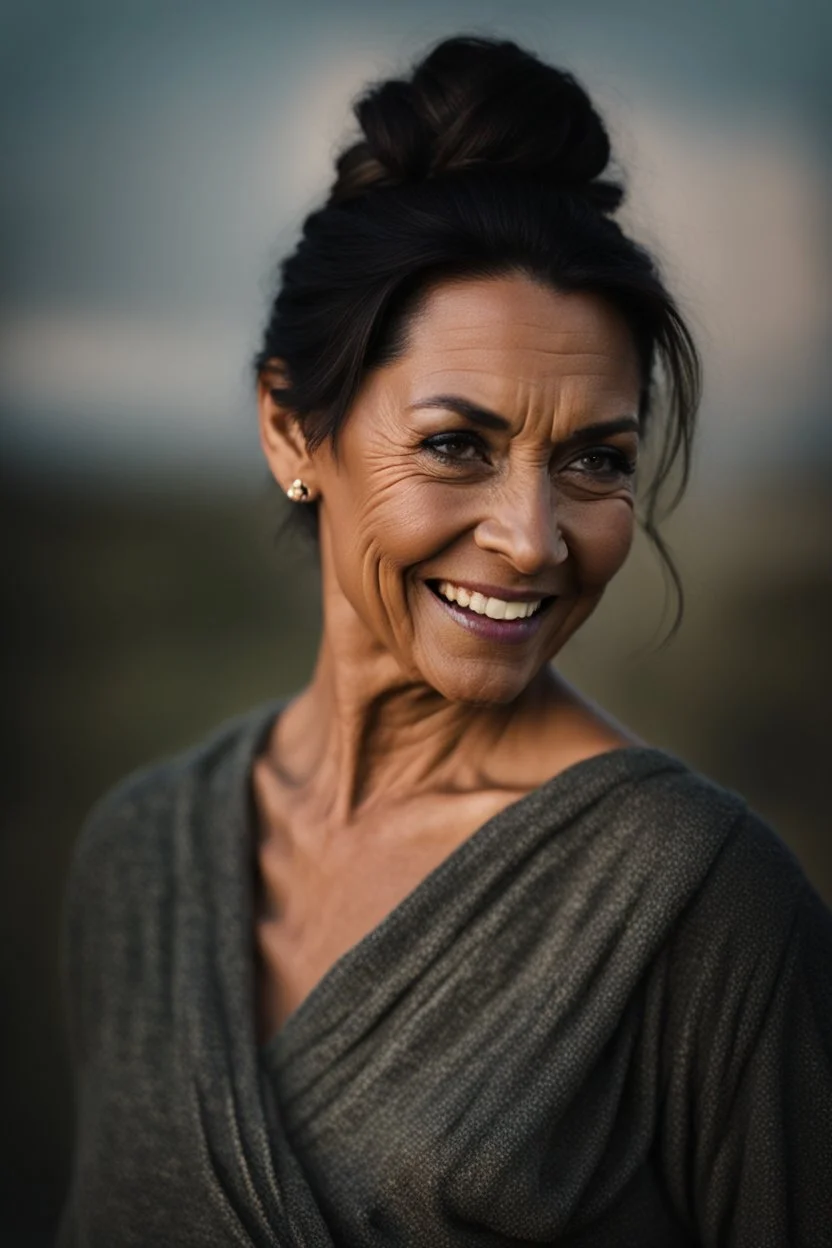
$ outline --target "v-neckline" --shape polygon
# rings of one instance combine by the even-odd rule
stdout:
[[[450,874],[458,871],[480,852],[481,848],[526,809],[531,811],[551,800],[602,764],[608,768],[613,759],[625,764],[651,760],[662,762],[664,768],[683,769],[686,765],[675,756],[654,746],[633,746],[615,747],[576,761],[507,805],[486,820],[458,844],[370,929],[335,960],[302,1000],[264,1042],[257,1041],[257,974],[248,977],[252,996],[248,1002],[259,1059],[273,1065],[284,1052],[293,1048],[295,1032],[301,1037],[307,1018],[337,991],[339,985],[372,949],[384,945],[388,938],[418,910],[424,897],[432,891]],[[245,915],[252,955],[256,946],[255,926],[257,869],[253,786],[253,767],[258,754],[291,699],[283,699],[266,707],[249,739],[238,798],[245,843],[246,877]]]

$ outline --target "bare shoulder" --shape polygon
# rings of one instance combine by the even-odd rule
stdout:
[[[558,673],[554,673],[553,693],[547,718],[547,748],[551,751],[550,758],[556,759],[560,770],[580,761],[621,748],[647,746],[647,742],[594,701],[576,688]]]
[[[489,755],[487,772],[492,788],[523,793],[539,787],[574,765],[603,754],[629,747],[644,747],[647,743],[573,686],[556,672],[552,671],[525,700],[522,712],[517,714],[511,730],[503,739],[500,750]]]

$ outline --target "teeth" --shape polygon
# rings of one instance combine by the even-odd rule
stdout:
[[[528,618],[540,608],[540,601],[510,602],[493,597],[486,598],[483,594],[469,591],[461,586],[455,586],[452,582],[443,581],[438,584],[438,591],[442,597],[451,602],[455,602],[477,613],[498,620],[510,620]]]

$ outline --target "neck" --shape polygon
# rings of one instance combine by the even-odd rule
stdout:
[[[379,801],[395,802],[399,796],[471,787],[483,783],[483,762],[521,719],[526,719],[547,701],[553,679],[545,668],[517,700],[508,705],[476,705],[451,702],[412,673],[405,672],[395,657],[370,632],[341,593],[330,586],[324,596],[324,633],[312,681],[279,721],[275,745],[279,770],[286,781],[315,793],[315,805],[326,818],[343,825]]]

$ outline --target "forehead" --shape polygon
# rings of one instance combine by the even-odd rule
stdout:
[[[397,364],[402,379],[411,389],[461,387],[467,392],[487,390],[495,402],[502,391],[510,401],[518,389],[547,399],[555,398],[564,388],[612,394],[632,402],[640,387],[638,360],[632,335],[622,315],[600,297],[586,292],[560,292],[517,273],[498,277],[462,279],[442,283],[429,290],[408,332],[406,351]]]

